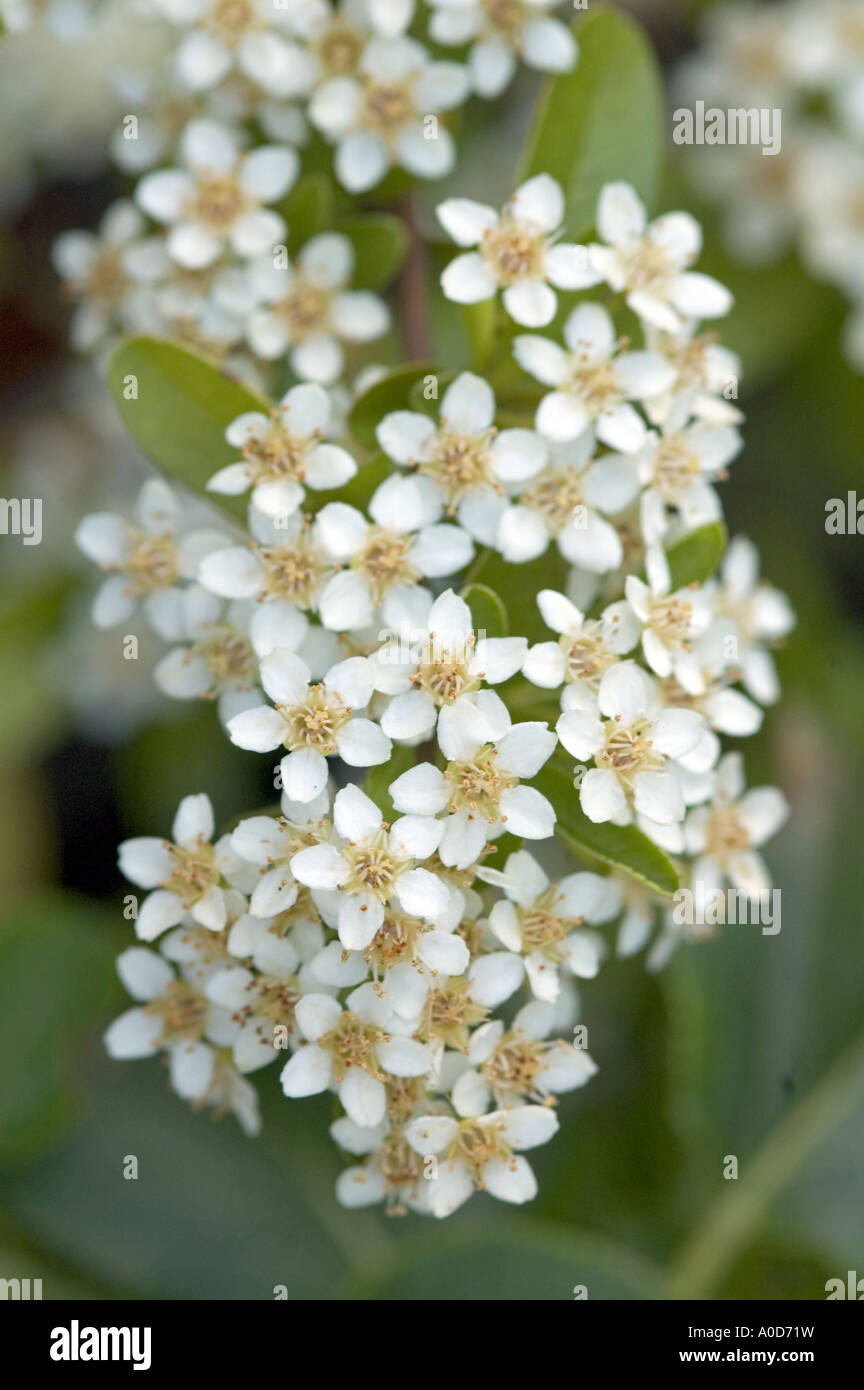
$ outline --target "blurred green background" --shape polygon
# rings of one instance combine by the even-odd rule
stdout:
[[[94,578],[73,559],[68,539],[80,512],[132,494],[141,466],[110,422],[100,390],[70,370],[63,345],[64,315],[46,259],[51,237],[65,225],[93,225],[117,186],[110,175],[38,171],[31,188],[6,211],[0,289],[0,433],[4,496],[44,492],[46,539],[37,550],[0,537],[0,1190],[0,1277],[42,1278],[44,1298],[268,1299],[281,1284],[291,1299],[572,1299],[574,1286],[587,1284],[590,1298],[823,1299],[826,1280],[864,1266],[861,1154],[864,1137],[864,867],[860,815],[864,752],[863,538],[825,535],[825,501],[863,485],[864,381],[847,367],[840,352],[841,296],[809,279],[792,256],[764,271],[743,271],[720,253],[715,213],[698,205],[672,162],[658,209],[687,205],[705,221],[706,253],[700,266],[732,287],[738,301],[720,336],[744,358],[745,447],[722,494],[731,532],[748,534],[763,551],[763,573],[790,595],[800,621],[779,660],[785,695],[757,738],[743,742],[751,785],[776,781],[792,802],[791,822],[766,854],[783,894],[782,932],[776,938],[730,927],[713,943],[681,947],[661,976],[646,975],[642,958],[609,962],[581,996],[599,1076],[561,1106],[562,1133],[535,1157],[541,1195],[527,1210],[510,1210],[482,1195],[447,1223],[340,1210],[332,1189],[341,1162],[328,1136],[329,1098],[286,1104],[270,1071],[259,1075],[265,1132],[247,1141],[233,1123],[187,1112],[158,1062],[117,1064],[103,1056],[100,1031],[125,1004],[112,959],[129,941],[114,846],[126,834],[164,831],[182,794],[206,789],[223,821],[263,801],[258,762],[228,745],[211,709],[173,706],[131,689],[125,716],[121,683],[133,680],[73,626]],[[638,6],[666,64],[689,48],[696,5]],[[503,126],[491,119],[473,155],[501,153]],[[145,642],[134,678],[145,685],[151,664]],[[123,1158],[138,1156],[139,1180],[123,1180]],[[739,1180],[723,1180],[725,1156],[738,1156]],[[95,443],[91,413],[107,413]]]

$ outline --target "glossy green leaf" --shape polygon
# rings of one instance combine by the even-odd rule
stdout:
[[[115,351],[109,363],[108,380],[123,421],[137,444],[170,478],[198,492],[205,492],[206,481],[220,468],[238,458],[237,450],[225,441],[225,430],[232,420],[246,411],[269,411],[269,403],[228,376],[214,364],[167,339],[140,336],[125,340]],[[209,499],[236,517],[245,517],[248,499],[205,493]]]
[[[361,447],[371,450],[378,449],[376,429],[385,415],[394,411],[412,408],[410,398],[412,388],[426,376],[438,376],[433,363],[410,363],[389,371],[361,394],[350,411],[348,423],[351,434]]]
[[[567,199],[566,231],[574,240],[583,237],[594,224],[597,199],[603,185],[620,179],[631,183],[649,205],[653,198],[663,158],[665,99],[658,65],[651,46],[639,25],[628,16],[603,10],[575,26],[581,54],[575,69],[549,80],[523,154],[519,180],[547,171],[562,184]]]
[[[573,784],[572,764],[559,751],[536,778],[536,786],[553,803],[558,821],[557,832],[581,856],[627,874],[661,896],[671,896],[678,887],[679,878],[672,860],[635,826],[617,826],[608,822],[599,824],[590,821],[581,809],[578,790]]]
[[[402,220],[390,214],[370,213],[339,219],[334,228],[346,234],[354,246],[355,262],[352,278],[352,289],[379,290],[389,284],[399,272],[408,248],[408,233]]]
[[[290,192],[281,202],[278,209],[288,225],[287,241],[290,254],[294,256],[311,237],[331,228],[333,220],[334,196],[332,183],[326,173],[315,171],[304,175]]]
[[[671,546],[666,553],[673,590],[694,583],[702,583],[715,574],[726,548],[728,537],[724,524],[720,521],[709,523],[696,529]]]

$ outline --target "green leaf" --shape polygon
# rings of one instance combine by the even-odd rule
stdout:
[[[402,220],[394,215],[381,213],[377,214],[364,214],[337,220],[335,229],[347,235],[354,246],[355,264],[352,276],[352,288],[376,291],[390,283],[398,273],[408,249],[408,233]]]
[[[673,591],[693,583],[702,583],[715,573],[726,548],[728,536],[724,523],[718,521],[707,524],[695,530],[667,549],[666,556],[670,571]]]
[[[109,363],[108,378],[118,409],[129,432],[148,457],[172,479],[204,494],[206,482],[218,469],[238,459],[238,451],[225,441],[225,430],[234,418],[247,411],[269,411],[270,404],[225,374],[216,365],[169,340],[143,336],[126,339],[115,351]],[[206,493],[207,498],[236,517],[245,518],[248,498]],[[126,399],[126,388],[132,377],[137,385],[137,398]]]
[[[498,593],[487,585],[478,583],[471,583],[461,590],[461,596],[467,603],[472,615],[474,629],[476,634],[494,638],[507,636],[509,632],[509,621],[506,607]]]
[[[412,388],[426,376],[437,376],[437,368],[431,363],[410,363],[389,371],[365,391],[354,404],[349,415],[348,424],[353,437],[364,449],[377,450],[376,429],[385,415],[394,411],[412,408],[409,403]]]
[[[497,595],[508,616],[508,631],[515,635],[525,636],[531,642],[550,640],[553,635],[546,626],[537,606],[536,595],[541,589],[548,588],[564,591],[566,583],[566,564],[557,549],[551,546],[545,555],[524,564],[515,564],[507,561],[498,553],[487,549],[480,552],[466,574],[467,584],[487,587]]]
[[[288,249],[293,258],[309,239],[332,226],[333,218],[334,196],[332,183],[324,172],[316,171],[305,174],[279,205],[278,210],[288,224]]]
[[[558,821],[557,831],[574,850],[585,858],[623,872],[662,896],[670,897],[679,885],[678,874],[671,859],[635,826],[617,826],[607,822],[595,825],[582,811],[567,760],[560,753],[555,755],[537,777],[536,786],[553,803]]]
[[[105,912],[72,895],[45,891],[5,912],[0,924],[0,1158],[20,1160],[51,1141],[67,1122],[75,1106],[76,1096],[70,1086],[70,1040],[108,1007],[116,992]]]
[[[68,582],[50,576],[35,583],[17,584],[0,599],[0,705],[4,713],[0,727],[0,765],[22,762],[58,734],[62,728],[64,717],[62,697],[46,668],[46,642],[59,626],[69,591]]]
[[[621,179],[633,185],[649,205],[653,199],[662,161],[664,134],[665,99],[659,69],[650,43],[636,21],[612,11],[601,11],[576,27],[581,54],[576,68],[547,82],[523,155],[518,181],[546,171],[564,187],[567,207],[565,224],[568,237],[579,239],[593,226],[597,199],[603,184]]]

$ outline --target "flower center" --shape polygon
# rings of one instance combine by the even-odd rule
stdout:
[[[201,173],[198,177],[195,190],[186,210],[189,217],[203,223],[214,231],[223,232],[231,228],[246,205],[246,198],[233,175]]]
[[[374,839],[358,844],[349,844],[343,852],[351,867],[351,874],[344,887],[346,891],[369,893],[384,901],[389,898],[393,890],[398,870],[401,866],[387,848],[387,831],[381,831]]]
[[[515,39],[520,35],[526,15],[526,10],[523,0],[480,0],[490,27],[506,37]]]
[[[375,1049],[378,1044],[387,1040],[388,1036],[383,1030],[374,1025],[366,1023],[351,1011],[345,1010],[341,1015],[336,1028],[318,1039],[317,1045],[331,1054],[334,1075],[337,1081],[343,1081],[350,1066],[358,1067],[366,1071],[377,1080],[386,1081],[388,1076],[379,1069],[375,1055]]]
[[[616,658],[606,645],[600,624],[593,620],[586,623],[576,637],[565,634],[558,640],[565,657],[567,678],[571,681],[576,682],[583,680],[595,684]]]
[[[643,720],[631,726],[623,726],[615,721],[609,721],[606,727],[604,749],[594,758],[598,766],[611,769],[623,781],[631,785],[637,774],[646,770],[658,770],[664,766],[664,757],[654,752],[649,734],[652,727]]]
[[[717,857],[721,862],[734,853],[747,850],[751,847],[750,834],[739,819],[738,810],[736,806],[714,808],[709,814],[706,832],[706,837],[709,853]]]
[[[163,1022],[163,1032],[160,1040],[163,1044],[200,1038],[208,1008],[207,1000],[185,981],[175,980],[170,983],[160,997],[147,1005],[145,1013],[159,1015]]]
[[[410,94],[408,81],[400,83],[377,84],[372,83],[367,86],[364,107],[364,124],[385,137],[391,137],[407,124],[414,114],[414,106]]]
[[[284,599],[305,609],[311,606],[327,569],[321,553],[302,537],[295,545],[266,548],[259,552],[264,571],[263,593],[268,597]]]
[[[414,538],[410,535],[401,535],[389,530],[373,529],[371,538],[364,547],[352,560],[352,567],[362,570],[377,603],[393,585],[399,582],[413,582],[420,576],[408,561]]]
[[[501,770],[497,765],[498,750],[492,745],[486,745],[472,760],[450,762],[444,775],[451,783],[450,809],[454,811],[465,811],[472,815],[478,815],[492,824],[501,818],[500,798],[503,791],[517,784],[518,778]]]
[[[388,912],[375,937],[365,952],[365,958],[375,972],[388,970],[403,961],[416,961],[416,945],[419,935],[432,928],[416,919],[400,913]]]
[[[258,977],[255,982],[256,997],[251,1006],[254,1013],[262,1015],[276,1024],[284,1025],[292,1030],[294,1021],[294,1012],[296,1005],[303,996],[303,989],[297,978],[293,976],[286,980],[264,974]]]
[[[245,636],[229,623],[217,625],[206,639],[196,644],[192,649],[193,654],[201,656],[205,661],[217,685],[240,689],[250,689],[255,685],[257,677],[257,663],[253,648]]]
[[[322,66],[328,75],[346,75],[354,72],[364,45],[363,37],[358,31],[337,19],[329,25],[317,41],[316,50]]]
[[[535,1093],[541,1066],[543,1048],[541,1043],[521,1037],[504,1037],[493,1053],[480,1069],[482,1073],[495,1093],[516,1094],[527,1096]]]
[[[216,0],[205,20],[205,26],[216,38],[229,47],[235,46],[255,21],[255,9],[254,0]]]
[[[314,334],[321,333],[329,326],[330,316],[330,295],[327,291],[304,280],[298,278],[281,301],[276,305],[276,310],[290,330],[294,340],[299,342]]]
[[[335,734],[349,720],[351,711],[338,697],[327,692],[323,684],[310,687],[307,699],[303,704],[288,708],[276,705],[286,722],[285,747],[293,751],[309,746],[327,756],[336,752]]]
[[[468,650],[464,649],[461,653],[451,652],[443,653],[435,660],[421,663],[411,678],[413,685],[429,693],[437,705],[450,705],[461,695],[479,687],[480,679],[469,674]],[[468,644],[473,647],[473,636]]]
[[[578,475],[572,471],[560,472],[552,471],[544,474],[534,486],[523,493],[522,503],[533,508],[543,516],[552,531],[556,534],[568,524],[576,508],[583,506]]]
[[[461,1159],[471,1170],[476,1184],[482,1188],[482,1169],[490,1160],[511,1158],[512,1150],[505,1142],[499,1128],[491,1124],[472,1119],[463,1121],[460,1125],[457,1135],[447,1150],[447,1156],[452,1160]]]
[[[622,396],[612,365],[608,363],[603,363],[594,366],[578,365],[571,370],[567,383],[567,390],[575,396],[590,414],[595,417],[621,400]]]
[[[427,997],[417,1035],[424,1041],[443,1041],[447,1046],[465,1052],[468,1046],[470,1029],[485,1020],[488,1014],[488,1009],[474,1000],[469,993],[470,983],[466,978],[455,978],[431,991]]]
[[[667,502],[674,503],[682,492],[686,491],[700,474],[699,459],[688,446],[685,438],[681,432],[660,438],[655,454],[653,465],[653,476],[654,486]]]
[[[214,846],[200,839],[193,849],[186,849],[166,841],[165,847],[174,863],[174,869],[162,886],[167,890],[176,893],[187,910],[202,898],[212,886],[219,883],[220,872],[214,863]]]
[[[278,478],[285,478],[303,481],[305,456],[314,442],[313,438],[300,436],[287,430],[274,412],[274,420],[265,436],[249,438],[243,448],[243,456],[251,471],[253,482]]]
[[[465,493],[485,483],[493,481],[489,449],[489,436],[463,435],[445,429],[439,432],[431,457],[420,465],[419,471],[433,477],[446,493],[448,502],[452,504],[460,500]]]
[[[620,250],[627,282],[627,290],[651,294],[661,294],[665,288],[672,268],[667,251],[647,238],[639,241],[634,245]]]
[[[691,626],[693,610],[690,602],[677,596],[653,599],[649,605],[648,624],[665,645],[675,646],[684,645]]]
[[[145,533],[131,531],[130,536],[131,543],[124,567],[133,582],[133,592],[139,595],[170,587],[180,579],[179,557],[173,536],[169,531],[157,536]]]
[[[524,279],[541,279],[546,241],[545,237],[531,229],[530,225],[516,220],[505,214],[497,226],[485,230],[479,250],[488,260],[500,282],[511,284]]]

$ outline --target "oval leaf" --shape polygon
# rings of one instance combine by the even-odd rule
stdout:
[[[715,573],[726,548],[728,538],[725,526],[720,521],[710,523],[698,528],[670,547],[666,553],[673,590],[695,583],[702,583]]]

